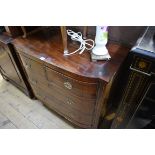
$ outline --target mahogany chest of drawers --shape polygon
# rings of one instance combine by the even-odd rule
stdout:
[[[21,38],[16,39],[11,43],[15,46],[16,50],[19,54],[24,66],[30,83],[32,87],[34,93],[37,98],[42,101],[45,105],[70,121],[79,127],[84,128],[97,128],[101,114],[104,116],[106,112],[106,103],[111,85],[116,74],[121,64],[128,53],[129,49],[116,44],[112,44],[108,45],[108,48],[112,57],[111,61],[97,62],[91,62],[90,54],[85,51],[83,55],[63,56],[63,48],[61,36],[60,31],[53,31],[49,28],[48,28],[29,36],[25,39]],[[68,49],[72,51],[77,48],[70,43],[69,42]]]

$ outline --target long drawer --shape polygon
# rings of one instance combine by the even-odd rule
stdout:
[[[44,86],[38,85],[40,86],[34,85],[32,85],[32,86],[37,98],[41,100],[46,105],[53,110],[54,110],[59,113],[65,117],[69,119],[76,124],[76,122],[80,123],[81,124],[86,125],[90,127],[91,127],[92,122],[93,114],[89,114],[87,109],[87,111],[82,110],[85,108],[78,109],[78,102],[74,100],[73,102],[70,98],[59,93],[54,90],[53,90],[51,94],[48,93],[46,88],[44,84]],[[80,103],[81,105],[82,108],[82,103]],[[83,104],[85,104],[84,102]],[[75,105],[72,105],[73,104]]]
[[[67,92],[80,97],[83,97],[91,99],[96,99],[98,90],[98,83],[90,83],[79,81],[70,77],[67,76],[52,69],[40,63],[30,59],[25,56],[22,55],[22,59],[28,75],[30,77],[34,75],[38,75],[42,77],[42,79],[49,82],[49,84],[53,85],[54,84],[61,88]]]
[[[96,103],[96,100],[94,99],[89,99],[72,95],[72,93],[64,91],[63,89],[54,84],[50,84],[46,81],[43,80],[42,77],[33,75],[35,76],[33,76],[29,77],[29,80],[32,86],[32,88],[36,90],[36,87],[38,87],[42,88],[44,94],[45,91],[49,96],[53,96],[57,98],[63,103],[67,105],[71,108],[78,111],[83,113],[92,115],[94,111]]]
[[[45,70],[46,77],[48,81],[51,85],[55,84],[56,85],[67,92],[73,93],[72,94],[77,96],[82,97],[93,99],[95,99],[97,95],[97,91],[98,87],[97,83],[88,83],[80,81],[77,80],[67,76],[47,67],[45,68],[46,72]]]
[[[65,75],[46,66],[46,64],[33,60],[29,58],[24,55],[21,55],[26,71],[28,75],[29,81],[31,85],[36,97],[42,101],[50,108],[54,110],[62,115],[76,124],[81,124],[83,126],[91,127],[95,109],[96,108],[96,104],[98,88],[98,83],[89,83],[77,80]]]

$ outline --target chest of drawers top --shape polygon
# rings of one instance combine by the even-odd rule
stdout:
[[[112,57],[110,61],[104,61],[92,62],[90,56],[90,52],[86,51],[81,55],[77,54],[69,56],[64,56],[63,54],[63,50],[61,34],[60,30],[53,30],[49,28],[40,31],[23,39],[24,38],[18,38],[13,41],[13,43],[18,52],[21,52],[25,54],[30,56],[33,59],[42,63],[46,63],[47,66],[51,67],[57,67],[53,69],[55,69],[59,68],[62,73],[65,69],[65,74],[69,73],[73,73],[73,74],[76,78],[80,78],[95,79],[100,79],[106,81],[104,82],[109,82],[115,73],[119,68],[122,62],[126,56],[130,49],[128,48],[115,43],[108,43],[107,47],[111,56]],[[68,42],[68,48],[70,52],[75,50],[79,47],[72,42]]]

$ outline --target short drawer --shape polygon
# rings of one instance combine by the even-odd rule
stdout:
[[[95,99],[97,95],[98,87],[97,83],[88,83],[76,80],[67,76],[47,67],[46,66],[45,71],[46,77],[48,81],[51,85],[54,84],[56,85],[67,92],[69,92],[73,94],[74,95],[81,97],[83,97]]]
[[[21,58],[23,62],[25,68],[29,76],[30,75],[37,74],[41,76],[45,77],[45,73],[43,64],[40,63],[27,57],[23,55],[21,55]]]
[[[41,79],[40,78],[42,77],[35,76],[31,76],[30,78],[29,76],[29,81],[30,83],[35,96],[39,99],[41,98],[39,97],[44,98],[46,93],[47,91],[48,93],[47,87],[48,89],[47,85],[49,84],[45,83],[47,82]]]
[[[34,85],[38,85],[39,86],[40,85],[45,86],[43,85],[48,85],[48,83],[44,76],[41,76],[37,74],[30,74],[30,76],[28,78],[30,83]]]

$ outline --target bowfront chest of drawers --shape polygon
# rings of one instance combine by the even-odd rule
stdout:
[[[44,102],[50,108],[54,110],[59,113],[65,117],[74,121],[80,126],[87,127],[91,127],[93,122],[94,111],[96,107],[96,102],[100,84],[99,83],[98,81],[86,82],[88,81],[82,81],[76,78],[69,76],[66,75],[58,71],[51,67],[45,66],[47,65],[42,62],[38,62],[25,56],[21,54],[21,57],[26,69],[29,79],[30,82],[34,92],[35,93],[37,98]]]
[[[30,83],[34,93],[37,98],[42,101],[45,105],[70,121],[79,127],[84,128],[97,128],[101,114],[105,116],[106,110],[106,103],[111,85],[113,81],[114,77],[116,73],[119,69],[122,62],[128,53],[129,49],[116,44],[112,44],[108,45],[109,50],[112,57],[111,61],[99,62],[91,62],[90,58],[90,54],[86,52],[82,55],[63,56],[63,50],[62,41],[60,31],[55,32],[48,28],[30,36],[24,39],[20,38],[14,40],[13,44],[19,54],[26,71],[28,79]],[[70,51],[77,49],[70,42],[68,46]]]

